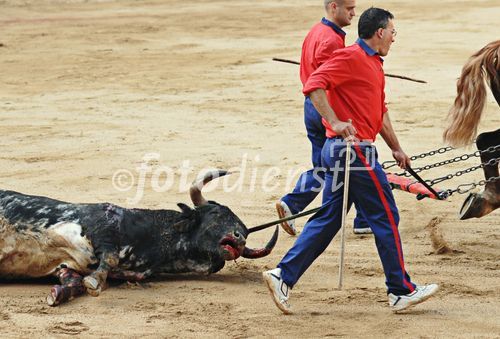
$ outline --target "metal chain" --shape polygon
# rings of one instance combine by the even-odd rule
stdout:
[[[415,160],[424,158],[429,156],[433,156],[437,154],[443,154],[454,149],[456,149],[452,147],[448,146],[447,147],[443,147],[436,150],[434,150],[410,157],[410,160]],[[392,160],[390,160],[382,163],[381,165],[383,169],[387,169],[393,167],[397,165],[396,161]]]
[[[479,150],[472,153],[466,154],[461,155],[456,157],[432,164],[421,167],[413,168],[413,170],[417,173],[434,168],[440,167],[446,165],[453,163],[462,162],[474,157],[479,157],[483,154],[490,153],[500,152],[500,145],[496,145],[488,148],[484,150],[480,151]],[[411,174],[405,171],[403,172],[397,173],[394,175],[400,176],[411,177]],[[479,168],[473,169],[475,170]],[[483,167],[478,167],[481,168]]]
[[[480,155],[479,151],[476,151],[476,152],[455,157],[456,158],[449,159],[439,162],[421,167],[417,167],[412,169],[417,173],[419,173],[426,170],[439,167],[458,162],[465,161],[473,157],[475,157],[480,156]],[[395,175],[401,176],[410,177],[412,176],[407,172],[402,172]]]
[[[455,193],[464,194],[469,192],[477,187],[482,186],[484,186],[489,183],[498,181],[500,180],[500,176],[496,176],[498,177],[490,177],[489,179],[485,180],[481,180],[477,183],[463,184],[459,185],[456,189],[452,189],[454,190],[449,189],[445,191],[446,196],[448,197]],[[463,188],[466,187],[468,188]]]
[[[417,168],[413,168],[414,172],[417,173],[434,168],[439,167],[458,162],[465,161],[473,157],[480,157],[482,154],[500,152],[500,145],[495,145],[484,150],[462,155],[443,161]],[[492,158],[487,162],[462,170],[458,171],[453,174],[449,174],[445,176],[431,180],[424,180],[431,186],[454,177],[458,177],[485,167],[497,165],[500,163],[500,158]],[[463,184],[459,185],[454,189],[448,189],[440,193],[445,199],[455,193],[464,194],[469,192],[479,186],[484,186],[489,183],[498,181],[500,180],[500,176],[499,176],[481,180],[476,183]],[[456,148],[448,146],[410,157],[411,161],[424,158],[438,154],[443,154]],[[383,169],[387,169],[397,165],[396,161],[386,161],[381,164]],[[409,177],[412,175],[406,171],[403,172],[397,173],[394,175]]]
[[[498,158],[494,158],[489,160],[488,162],[482,163],[479,165],[471,167],[467,169],[458,171],[453,174],[449,174],[445,176],[431,180],[426,180],[426,183],[427,182],[432,186],[443,181],[451,179],[455,177],[461,176],[485,167],[486,166],[492,166],[496,165],[500,163],[500,157]]]
[[[425,158],[429,156],[433,156],[437,154],[443,154],[456,148],[449,146],[446,147],[443,147],[436,150],[434,150],[410,157],[410,160],[415,160]],[[396,161],[392,160],[390,160],[382,163],[381,165],[383,169],[387,169],[393,167],[397,165]],[[473,154],[480,152],[478,156],[483,152],[487,152],[492,148],[496,147],[498,151],[500,145],[496,145],[498,146],[493,146],[483,151],[477,151]],[[468,146],[474,144],[475,144],[476,140],[475,138],[472,142],[464,146]]]

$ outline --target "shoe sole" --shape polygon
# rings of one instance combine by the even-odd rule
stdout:
[[[439,290],[439,286],[437,286],[437,288],[430,294],[415,302],[413,302],[409,304],[405,307],[400,309],[394,309],[393,312],[396,313],[400,311],[407,310],[427,300],[431,297],[435,295]]]
[[[267,287],[271,294],[273,300],[275,304],[283,313],[288,315],[293,313],[288,309],[286,308],[279,302],[279,298],[275,293],[273,286],[274,285],[271,277],[263,271],[262,275]]]
[[[296,231],[290,226],[288,222],[285,221],[280,223],[284,231],[290,235],[294,236],[296,235]],[[276,204],[276,208],[279,218],[281,219],[286,217],[284,208],[282,206],[280,202],[279,202],[277,203]]]
[[[373,231],[371,229],[363,230],[359,230],[353,229],[353,233],[359,235],[373,234]]]

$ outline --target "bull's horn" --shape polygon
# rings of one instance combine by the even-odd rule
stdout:
[[[190,196],[193,203],[196,206],[206,205],[208,203],[206,199],[202,196],[201,190],[202,191],[203,186],[215,178],[224,176],[231,173],[223,170],[214,170],[206,173],[203,177],[198,179],[193,182],[190,188]]]
[[[279,228],[277,225],[274,233],[271,239],[264,248],[258,249],[252,249],[245,247],[243,252],[242,257],[247,258],[254,259],[264,257],[271,253],[276,243],[278,238]]]

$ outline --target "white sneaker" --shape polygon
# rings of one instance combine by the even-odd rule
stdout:
[[[439,286],[436,284],[431,284],[427,285],[417,285],[415,289],[412,293],[398,296],[391,293],[388,294],[389,300],[389,305],[394,313],[395,312],[403,310],[420,303],[423,302],[432,296],[439,290]]]
[[[365,234],[373,234],[373,232],[370,227],[365,227],[367,228],[353,228],[353,233],[356,234],[360,235]]]
[[[290,304],[288,302],[290,288],[281,278],[281,268],[275,268],[275,269],[263,272],[262,274],[265,282],[277,307],[285,314],[291,314],[290,308]]]
[[[282,201],[280,201],[276,203],[276,208],[278,215],[280,219],[292,216],[293,215],[291,211],[286,203]],[[284,231],[293,236],[295,236],[297,233],[295,226],[295,221],[293,218],[292,220],[281,222],[281,225],[284,230]]]

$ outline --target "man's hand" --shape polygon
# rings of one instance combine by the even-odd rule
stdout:
[[[398,151],[393,151],[392,154],[398,165],[403,170],[409,167],[411,167],[411,161],[409,157],[401,150],[396,150]]]
[[[355,136],[358,132],[352,124],[350,119],[348,122],[345,122],[339,121],[335,123],[331,123],[332,130],[338,135],[343,137],[345,141],[350,141],[355,142],[359,141]]]
[[[328,102],[325,90],[320,88],[315,90],[310,93],[310,98],[313,104],[316,109],[325,120],[329,123],[336,135],[341,136],[347,141],[357,142],[358,140],[355,136],[357,132],[350,120],[347,122],[340,121]]]

